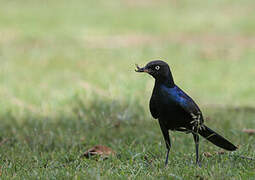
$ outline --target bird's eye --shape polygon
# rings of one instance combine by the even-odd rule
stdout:
[[[155,69],[158,70],[160,69],[160,66],[155,66]]]

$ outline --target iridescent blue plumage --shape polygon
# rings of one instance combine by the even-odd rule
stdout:
[[[160,126],[166,145],[167,150],[167,154],[165,164],[167,164],[168,160],[168,155],[170,150],[171,144],[168,130],[183,131],[187,133],[192,133],[195,142],[196,152],[196,163],[199,164],[198,148],[199,140],[199,134],[214,144],[227,150],[232,151],[237,149],[233,144],[209,128],[203,124],[203,118],[202,113],[196,103],[183,91],[177,86],[175,84],[168,64],[163,61],[158,60],[149,62],[145,67],[141,68],[137,67],[137,72],[144,72],[148,73],[155,78],[155,83],[152,95],[150,101],[150,111],[153,117],[159,121]]]
[[[186,93],[181,90],[178,86],[174,85],[174,87],[170,88],[163,84],[161,84],[160,87],[162,94],[162,95],[165,99],[166,102],[168,102],[168,104],[174,103],[174,104],[179,106],[188,113],[196,115],[199,114],[201,114],[201,112],[199,108],[193,100],[193,99],[189,97]],[[203,122],[203,120],[201,117],[201,121]]]

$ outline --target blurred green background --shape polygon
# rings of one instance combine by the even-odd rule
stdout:
[[[108,178],[114,175],[118,178],[136,178],[136,174],[124,168],[125,158],[133,157],[132,153],[150,152],[156,154],[156,169],[152,171],[145,169],[138,171],[138,167],[146,167],[136,162],[125,164],[141,177],[172,177],[173,173],[177,177],[195,177],[197,171],[192,163],[178,167],[171,167],[165,171],[162,165],[165,151],[163,144],[158,145],[162,140],[161,133],[156,121],[152,120],[149,113],[148,104],[154,81],[150,76],[134,73],[134,64],[145,65],[149,60],[160,59],[168,62],[172,70],[176,83],[194,98],[209,119],[208,124],[219,130],[237,144],[246,146],[242,152],[254,157],[254,136],[241,135],[242,128],[254,128],[255,106],[254,96],[255,88],[254,78],[255,74],[255,2],[251,0],[221,0],[209,1],[197,0],[193,1],[183,0],[107,0],[85,0],[63,1],[53,0],[0,0],[0,115],[1,125],[0,140],[8,141],[0,147],[1,173],[7,177],[45,177],[41,168],[41,163],[56,161],[69,167],[56,171],[56,166],[52,166],[47,175],[48,178],[62,178],[67,176],[88,177],[94,178],[100,176]],[[124,154],[124,159],[114,159],[99,165],[95,161],[75,159],[85,149],[99,143],[108,145]],[[231,164],[221,169],[222,160],[216,158],[207,163],[212,167],[219,162],[219,169],[214,177],[223,177],[228,169],[230,175],[240,178],[251,177],[254,173],[254,163],[252,167],[248,161],[241,166],[249,172],[241,170],[239,166],[230,170]],[[172,160],[181,161],[186,158],[183,153],[194,156],[193,145],[187,136],[177,135],[177,139],[186,143],[176,145]],[[61,159],[64,155],[78,162],[73,164]],[[205,178],[213,177],[210,170],[204,170]],[[107,171],[115,165],[124,169],[117,171]],[[183,174],[180,170],[190,166],[194,169]],[[116,122],[122,129],[110,130]],[[131,146],[134,139],[139,142],[136,148]],[[33,173],[24,170],[25,167],[34,169]],[[207,144],[206,150],[214,145]],[[16,164],[20,162],[15,168],[9,164]],[[129,154],[124,147],[130,148]]]

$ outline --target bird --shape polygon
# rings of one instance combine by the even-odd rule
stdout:
[[[155,80],[153,91],[149,103],[149,107],[151,114],[153,118],[158,120],[161,131],[163,135],[167,151],[166,155],[165,164],[166,167],[168,163],[168,158],[171,146],[169,131],[177,131],[184,132],[188,134],[192,133],[195,144],[196,164],[201,168],[201,164],[199,158],[199,135],[200,135],[215,145],[226,150],[230,151],[234,151],[238,148],[226,139],[205,125],[203,115],[200,109],[193,99],[180,88],[175,84],[169,65],[165,62],[161,60],[152,60],[145,66],[141,68],[136,64],[135,72],[143,72],[147,73],[152,76]]]

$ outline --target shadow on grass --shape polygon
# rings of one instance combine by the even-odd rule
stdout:
[[[159,129],[157,121],[152,120],[148,111],[137,101],[118,101],[105,98],[100,100],[100,98],[88,101],[79,97],[73,97],[68,104],[68,111],[62,110],[53,115],[44,116],[28,112],[30,111],[25,112],[20,116],[14,112],[7,112],[0,117],[1,125],[0,142],[5,142],[1,144],[0,152],[3,155],[0,157],[22,155],[27,156],[29,152],[33,154],[44,153],[49,153],[72,154],[79,155],[88,148],[97,144],[101,144],[113,147],[115,150],[123,152],[124,149],[129,149],[144,144],[155,144],[162,140],[161,133]],[[255,107],[215,107],[206,109],[207,124],[214,129],[218,129],[234,139],[239,139],[235,142],[240,143],[246,140],[247,138],[240,134],[242,129],[246,127],[254,127]]]
[[[135,127],[137,123],[141,124],[144,119],[145,113],[144,109],[137,101],[132,102],[112,100],[106,98],[102,99],[96,99],[88,101],[79,97],[73,97],[68,103],[68,111],[64,108],[60,110],[52,115],[50,114],[47,116],[26,111],[19,113],[13,111],[5,112],[0,118],[1,123],[0,126],[1,130],[0,135],[0,142],[5,141],[1,146],[7,146],[12,147],[16,144],[27,146],[32,151],[53,151],[57,149],[59,150],[63,148],[68,149],[71,147],[87,144],[107,143],[107,141],[111,141],[113,133],[116,138],[118,133],[130,128]]]

